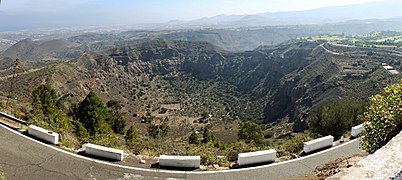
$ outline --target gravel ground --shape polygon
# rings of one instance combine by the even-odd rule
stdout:
[[[350,157],[344,158],[340,158],[336,160],[317,167],[314,172],[306,175],[294,178],[288,179],[291,180],[319,180],[324,179],[344,170],[350,167],[354,166],[361,160],[367,156],[366,154],[357,154],[355,155]]]

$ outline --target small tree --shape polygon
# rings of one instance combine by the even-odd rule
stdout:
[[[32,92],[32,107],[33,107],[32,111],[39,113],[43,113],[46,116],[53,113],[57,108],[56,104],[57,100],[57,96],[55,90],[48,84],[42,84],[34,89]]]
[[[133,146],[135,143],[135,141],[137,137],[137,135],[133,126],[132,126],[127,130],[126,134],[125,139],[127,145],[129,146]]]
[[[107,110],[100,98],[92,91],[91,91],[82,102],[79,103],[79,107],[77,112],[76,117],[84,126],[88,131],[90,135],[101,134],[108,134],[112,132],[111,126],[112,125],[108,124],[108,121],[111,117],[110,113]]]
[[[189,139],[189,143],[192,144],[200,144],[200,141],[198,136],[196,132],[194,132],[190,135]]]
[[[57,132],[61,132],[66,130],[70,130],[72,126],[70,121],[65,113],[56,106],[58,98],[54,89],[48,84],[43,84],[34,89],[32,93],[32,104],[31,102],[33,108],[30,112],[30,123],[40,126],[44,128],[50,129]]]
[[[154,138],[163,138],[167,136],[169,130],[169,126],[165,123],[162,123],[158,125],[154,124],[150,125],[148,128],[148,135]]]
[[[122,108],[123,107],[120,101],[116,100],[111,100],[106,103],[106,104],[109,109],[110,107],[110,112],[113,114],[118,114],[119,112]]]
[[[262,143],[264,139],[262,138],[264,137],[263,134],[261,127],[257,124],[253,122],[248,121],[241,124],[240,127],[238,134],[239,139],[245,140],[248,143],[254,142],[254,143],[258,144]]]
[[[72,103],[70,106],[70,108],[68,114],[69,116],[73,118],[73,120],[77,120],[79,119],[75,116],[78,114],[79,107],[79,104],[75,103]]]
[[[213,142],[215,138],[212,133],[211,133],[207,127],[205,127],[203,132],[203,136],[202,143],[206,143]]]
[[[311,132],[317,133],[324,136],[328,135],[332,135],[337,138],[341,136],[345,131],[350,130],[350,128],[358,123],[357,119],[359,115],[363,114],[365,106],[363,102],[353,99],[345,99],[336,102],[320,106],[315,109],[313,113],[308,120]]]
[[[84,142],[88,142],[89,140],[89,134],[87,130],[82,124],[83,123],[77,122],[75,127],[76,131],[75,129],[75,134],[76,134],[80,141]]]
[[[123,107],[120,101],[115,100],[111,100],[106,103],[108,110],[111,115],[110,120],[109,118],[109,123],[110,125],[111,123],[113,132],[117,133],[122,134],[124,133],[124,129],[126,125],[126,123],[124,119],[124,115],[126,115],[122,112],[121,111],[122,107]]]
[[[364,126],[365,130],[362,135],[362,140],[361,142],[363,149],[370,153],[373,153],[387,143],[402,130],[402,79],[399,84],[395,85],[391,85],[385,88],[381,94],[376,95],[371,98],[371,103],[366,112],[358,119],[362,122],[364,122]]]
[[[221,144],[218,138],[215,137],[207,127],[205,127],[204,130],[203,134],[203,138],[201,142],[205,144],[206,143],[210,143],[216,147],[221,147]]]

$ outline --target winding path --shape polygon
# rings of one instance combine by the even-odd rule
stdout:
[[[6,178],[10,180],[16,179],[21,180],[27,179],[32,180],[61,179],[136,179],[140,180],[151,179],[167,179],[171,180],[180,179],[245,179],[249,180],[256,179],[284,179],[303,175],[313,171],[317,165],[323,164],[341,157],[346,157],[355,154],[361,153],[358,147],[358,140],[353,141],[312,155],[289,161],[256,167],[221,171],[198,172],[174,171],[170,171],[155,169],[145,169],[123,166],[111,163],[84,157],[63,151],[56,148],[31,139],[0,124],[0,165],[4,171]]]
[[[334,52],[328,49],[324,46],[326,44],[324,43],[323,43],[318,46],[322,47],[326,52],[333,54],[334,55],[342,55],[343,53]]]

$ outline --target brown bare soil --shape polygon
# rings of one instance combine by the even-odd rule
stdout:
[[[307,175],[289,179],[290,180],[322,180],[327,178],[343,170],[351,167],[355,165],[356,165],[357,162],[361,160],[367,156],[366,154],[358,154],[353,156],[345,158],[341,158],[318,167],[316,169],[313,173],[307,174]]]

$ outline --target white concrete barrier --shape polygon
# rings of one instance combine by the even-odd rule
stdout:
[[[106,147],[89,143],[87,143],[83,145],[84,150],[85,148],[85,153],[91,155],[105,158],[115,160],[122,161],[124,157],[124,151],[122,150],[111,148]]]
[[[239,153],[238,156],[238,160],[237,162],[239,166],[254,164],[261,163],[270,162],[274,162],[276,158],[276,151],[273,149],[269,149],[271,150],[260,151],[244,153]]]
[[[159,160],[159,165],[163,167],[169,167],[188,168],[194,168],[198,169],[200,166],[201,160],[200,156],[174,156],[160,155]]]
[[[27,125],[27,122],[23,120],[17,118],[7,114],[3,112],[0,112],[0,116],[2,116],[12,120],[18,123],[22,124]]]
[[[50,143],[54,144],[58,144],[59,138],[59,134],[54,132],[49,131],[40,127],[33,125],[29,125],[28,128],[28,134],[36,137]]]
[[[395,70],[388,70],[389,72],[390,73],[394,75],[399,74],[399,71]]]
[[[330,135],[324,137],[312,140],[313,141],[304,142],[304,149],[303,149],[305,153],[309,153],[314,151],[317,150],[322,149],[327,147],[331,147],[333,144],[334,137]]]
[[[351,131],[351,135],[352,137],[356,137],[360,134],[361,134],[364,129],[364,128],[363,124],[362,124],[352,127]]]

